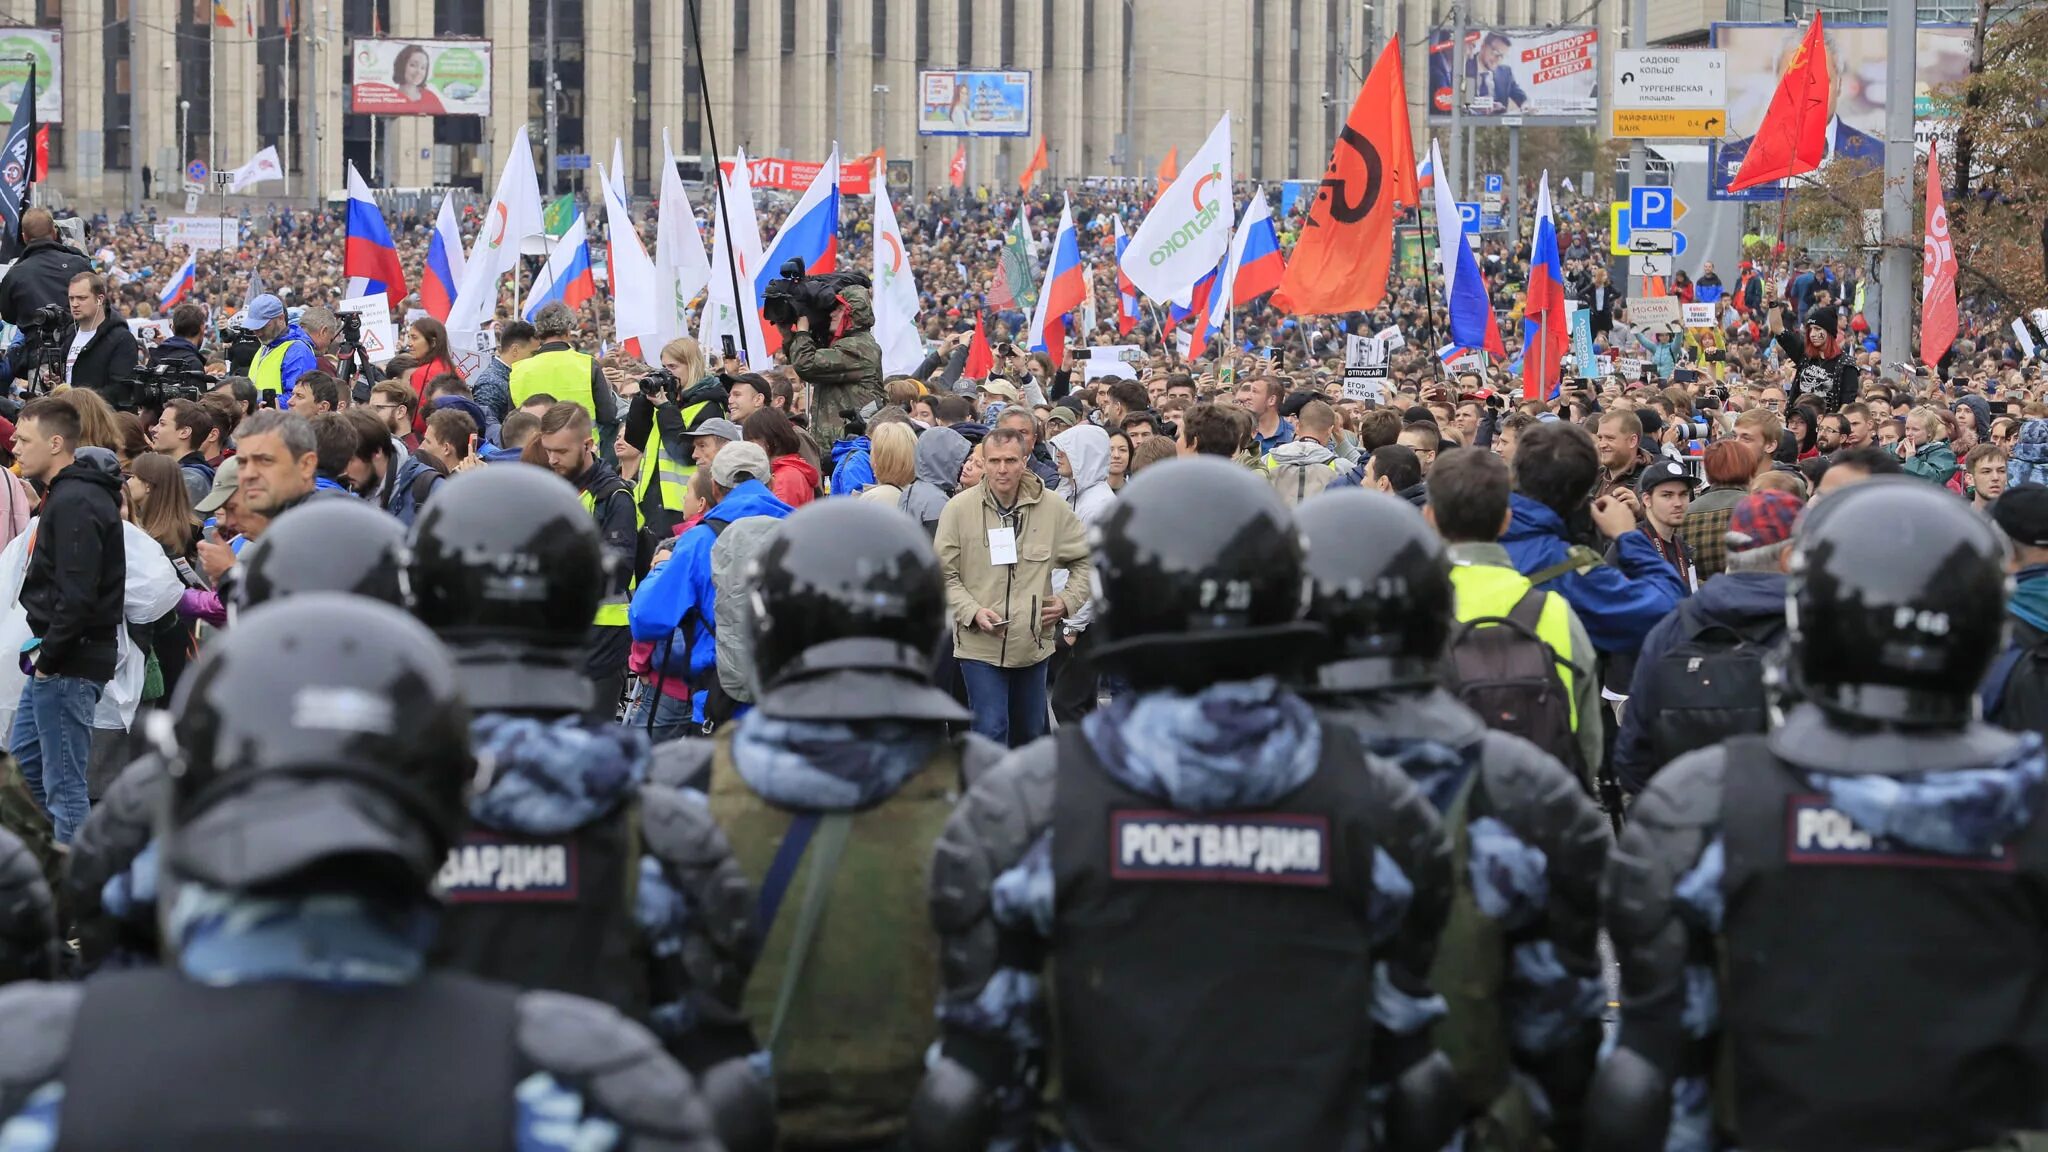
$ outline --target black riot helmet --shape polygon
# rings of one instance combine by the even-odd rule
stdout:
[[[464,818],[464,790],[473,773],[467,713],[453,660],[429,631],[396,607],[336,593],[308,593],[254,609],[208,648],[192,672],[181,680],[169,718],[152,726],[171,781],[164,866],[181,878],[232,891],[288,890],[322,880],[355,889],[405,896],[425,894]]]
[[[1306,540],[1311,596],[1307,617],[1327,631],[1330,646],[1314,679],[1319,690],[1339,692],[1434,685],[1456,611],[1447,556],[1441,539],[1412,504],[1381,492],[1350,488],[1326,492],[1296,507],[1295,521]]]
[[[508,463],[465,473],[438,487],[421,512],[410,535],[410,579],[416,614],[447,644],[462,667],[466,698],[479,711],[584,712],[592,706],[593,691],[585,673],[585,652],[590,628],[607,582],[607,562],[597,525],[572,485],[538,466]]]
[[[308,592],[331,591],[364,596],[401,607],[408,607],[405,528],[396,518],[352,498],[311,500],[278,519],[238,558],[241,574],[233,605],[241,612],[275,599]]]
[[[1248,470],[1216,457],[1189,457],[1155,464],[1129,483],[1095,532],[1094,575],[1101,602],[1097,660],[1124,673],[1134,686],[1194,689],[1214,682],[1288,671],[1305,662],[1322,630],[1302,618],[1307,599],[1302,537],[1273,488]]]
[[[56,980],[62,973],[61,955],[67,951],[59,932],[54,898],[36,853],[10,831],[0,830],[0,985],[23,980]]]
[[[962,721],[970,717],[949,694],[930,682],[947,617],[944,579],[937,557],[919,525],[897,508],[866,501],[830,500],[807,505],[780,523],[756,558],[748,580],[752,589],[749,620],[761,712],[786,719],[892,719]]]
[[[1854,721],[1930,727],[1959,727],[1973,719],[1976,692],[2005,636],[2006,546],[1989,522],[1943,490],[1908,477],[1880,477],[1833,494],[1814,506],[1798,530],[1788,568],[1789,666],[1797,693],[1834,716]]]

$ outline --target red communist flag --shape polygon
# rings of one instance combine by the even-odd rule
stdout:
[[[1923,275],[1919,355],[1923,364],[1933,369],[1949,349],[1958,334],[1959,321],[1956,282],[1958,266],[1944,201],[1938,158],[1939,141],[1929,149],[1926,175],[1925,230],[1923,244]]]
[[[1419,198],[1399,42],[1394,40],[1384,49],[1350,111],[1273,303],[1282,311],[1296,315],[1330,315],[1377,308],[1386,295],[1398,205],[1415,205]]]
[[[1814,171],[1826,156],[1831,81],[1821,15],[1816,13],[1802,42],[1791,59],[1734,179],[1729,183],[1730,192]]]
[[[966,162],[967,154],[966,145],[964,140],[958,147],[949,167],[949,180],[952,186],[957,189],[965,187],[967,166]]]
[[[1025,193],[1029,192],[1038,174],[1048,168],[1047,155],[1047,146],[1045,138],[1041,135],[1034,154],[1023,171],[1020,180],[1020,190]]]
[[[993,368],[994,360],[992,349],[986,338],[981,315],[977,310],[974,329],[967,357],[962,369],[962,378],[974,380],[986,380]]]

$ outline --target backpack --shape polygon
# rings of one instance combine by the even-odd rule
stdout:
[[[431,467],[414,458],[409,458],[400,468],[385,509],[396,517],[409,528],[433,490],[444,478]]]
[[[754,675],[751,636],[751,562],[767,545],[782,521],[769,516],[746,516],[730,522],[719,534],[711,552],[712,579],[716,590],[714,631],[717,647],[717,683],[713,692],[714,698],[722,694],[734,705],[753,703]],[[707,720],[712,719],[707,703]]]
[[[1768,701],[1764,685],[1764,660],[1786,629],[1783,619],[1760,620],[1736,626],[1703,618],[1687,605],[1681,608],[1680,624],[1685,630],[1673,647],[1657,659],[1649,672],[1660,707],[1648,726],[1653,760],[1658,769],[1686,752],[1713,745],[1733,736],[1765,733],[1768,725]]]
[[[1339,474],[1332,463],[1314,463],[1288,462],[1273,467],[1268,474],[1269,481],[1287,505],[1293,507],[1326,489]]]
[[[1548,593],[1532,586],[1504,617],[1482,617],[1459,622],[1448,645],[1447,689],[1480,715],[1489,728],[1521,736],[1583,776],[1585,765],[1572,724],[1572,701],[1558,666],[1566,661],[1539,637],[1538,627]]]
[[[2003,652],[1993,664],[1981,690],[1984,717],[1988,721],[2014,732],[2034,732],[2048,734],[2048,636],[2031,645],[2019,643]]]

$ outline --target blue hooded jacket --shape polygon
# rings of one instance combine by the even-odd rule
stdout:
[[[871,461],[871,442],[867,436],[839,440],[832,448],[832,469],[829,480],[829,493],[834,496],[853,495],[877,483]]]
[[[1618,781],[1632,795],[1639,793],[1662,764],[1654,761],[1650,727],[1667,702],[1659,697],[1653,666],[1683,638],[1687,624],[1695,618],[1733,626],[1746,626],[1765,621],[1785,621],[1787,577],[1774,571],[1722,573],[1711,578],[1680,608],[1665,616],[1651,631],[1642,646],[1611,758]]]
[[[281,343],[288,343],[280,368],[281,389],[280,399],[288,399],[298,377],[308,371],[316,370],[318,363],[308,336],[298,324],[292,322],[281,337],[265,345],[265,349],[275,348]]]
[[[717,591],[712,574],[712,550],[717,538],[709,524],[763,515],[782,520],[791,514],[793,508],[774,496],[761,481],[748,479],[729,492],[699,523],[679,537],[669,561],[656,565],[639,585],[629,607],[629,623],[633,640],[657,642],[674,636],[686,615],[696,612],[690,632],[665,648],[658,644],[655,653],[657,671],[668,677],[685,678],[695,684],[716,666],[716,646],[713,631]],[[706,692],[696,690],[692,695],[694,719],[702,723]]]
[[[1686,594],[1677,572],[1641,532],[1629,532],[1615,542],[1618,568],[1604,565],[1558,577],[1542,586],[1563,596],[1579,616],[1595,649],[1603,653],[1634,653],[1651,630]],[[1548,507],[1517,492],[1511,496],[1511,523],[1501,541],[1517,570],[1525,576],[1565,561],[1570,547],[1563,520]]]

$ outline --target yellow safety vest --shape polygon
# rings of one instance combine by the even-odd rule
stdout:
[[[1454,588],[1458,621],[1507,617],[1516,604],[1531,587],[1530,581],[1512,568],[1481,564],[1455,564],[1450,573]],[[1575,685],[1577,662],[1581,654],[1574,652],[1569,617],[1569,607],[1560,595],[1546,592],[1537,630],[1538,637],[1562,659],[1557,670],[1566,692],[1573,731],[1578,731],[1577,696]]]
[[[593,358],[571,349],[558,349],[538,353],[514,365],[510,377],[511,402],[514,408],[522,406],[535,394],[552,395],[557,402],[576,402],[595,420],[594,398],[591,381]]]
[[[689,483],[696,470],[695,464],[672,460],[663,453],[658,414],[642,449],[642,460],[634,482],[633,494],[636,509],[644,509],[644,499],[648,486],[658,474],[660,481],[659,495],[662,507],[670,512],[683,513]],[[701,401],[683,410],[683,425],[688,428],[708,402]]]
[[[281,397],[284,393],[282,372],[285,354],[295,341],[286,338],[275,345],[261,348],[250,363],[249,376],[260,396],[266,393],[273,393]]]
[[[593,625],[625,627],[629,624],[628,612],[632,593],[637,584],[637,576],[631,576],[626,590],[609,594],[600,602],[593,619]],[[579,499],[586,511],[595,518],[596,499],[591,492],[585,490],[578,493]],[[645,520],[636,501],[634,508],[636,527],[645,527]]]

